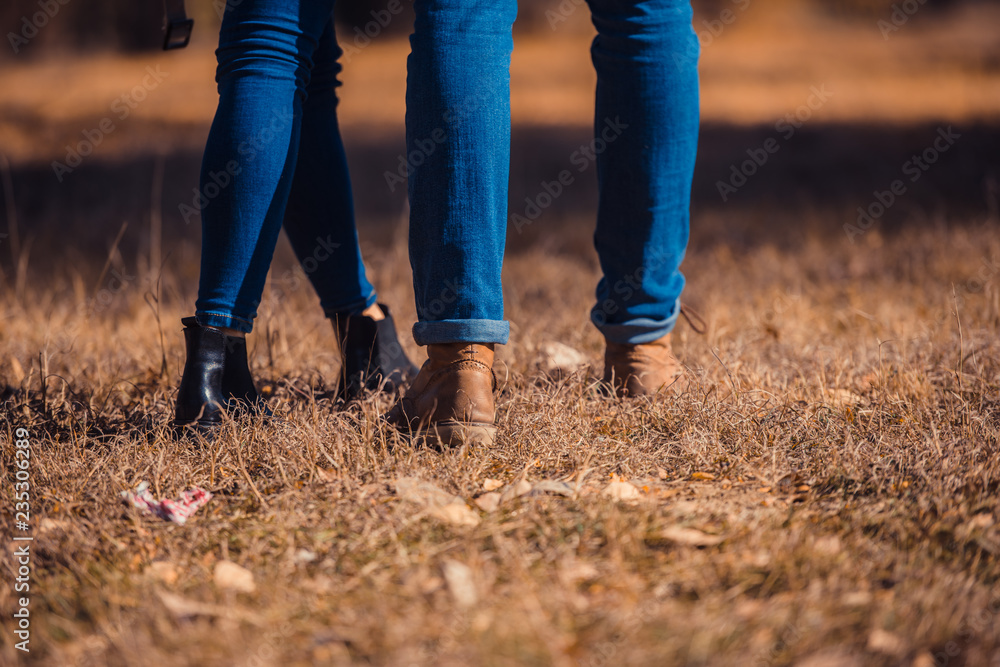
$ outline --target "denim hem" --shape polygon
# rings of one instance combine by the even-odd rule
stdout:
[[[333,318],[339,315],[357,315],[378,302],[377,294],[373,291],[368,297],[356,300],[345,305],[333,307],[322,306],[325,317],[329,318]]]
[[[195,315],[196,320],[200,326],[218,327],[231,329],[245,333],[251,333],[253,325],[252,321],[234,316],[221,313],[211,312],[197,311]]]
[[[678,299],[674,307],[672,315],[661,320],[639,317],[619,323],[599,323],[592,312],[591,320],[608,342],[622,344],[645,344],[657,340],[670,333],[676,325],[680,312],[680,300]]]
[[[415,342],[419,345],[453,343],[462,342],[488,344],[506,344],[509,338],[510,326],[508,321],[502,320],[466,319],[462,320],[427,321],[414,323],[412,331]]]

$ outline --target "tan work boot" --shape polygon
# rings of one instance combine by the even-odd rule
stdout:
[[[645,396],[665,389],[680,394],[686,387],[686,380],[683,367],[673,354],[670,345],[670,333],[657,340],[644,344],[622,344],[606,342],[604,381],[612,386],[618,396],[625,397]]]
[[[497,383],[492,369],[494,358],[494,344],[453,343],[449,344],[432,344],[427,346],[428,358],[405,394],[386,415],[387,422],[403,431],[409,432],[445,446],[466,444],[473,445],[492,445],[496,436],[494,391]]]

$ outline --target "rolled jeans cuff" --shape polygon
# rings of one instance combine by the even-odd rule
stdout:
[[[195,318],[199,325],[205,327],[226,328],[238,331],[244,333],[251,333],[253,325],[252,321],[234,316],[215,312],[196,311]]]
[[[602,320],[596,308],[591,314],[591,320],[608,342],[633,345],[650,343],[663,337],[671,332],[675,326],[680,313],[680,298],[675,303],[671,316],[661,320],[639,317],[624,322],[610,323]]]
[[[474,343],[481,343],[506,344],[509,338],[510,326],[508,321],[502,320],[465,319],[461,320],[450,320],[419,322],[414,324],[412,331],[415,342],[419,345],[455,343],[459,342]]]

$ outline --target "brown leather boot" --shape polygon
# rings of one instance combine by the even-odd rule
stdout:
[[[670,333],[650,343],[629,345],[607,342],[605,360],[604,381],[612,386],[619,397],[630,397],[648,395],[663,390],[680,393],[686,388],[686,380],[683,367],[673,354],[670,345]]]
[[[407,391],[386,416],[387,422],[403,431],[412,433],[444,446],[467,444],[472,445],[492,445],[496,436],[494,392],[496,388],[496,379],[492,370],[494,355],[494,344],[450,343],[427,345],[428,358]]]

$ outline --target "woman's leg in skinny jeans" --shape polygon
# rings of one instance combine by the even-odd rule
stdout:
[[[304,271],[319,295],[324,312],[329,316],[341,313],[358,314],[376,301],[375,291],[367,278],[358,241],[350,177],[337,116],[341,48],[337,45],[332,17],[328,22],[314,55],[312,73],[303,107],[299,152],[284,221],[285,230]]]
[[[333,0],[244,0],[227,6],[220,34],[217,77],[220,98],[203,159],[201,179],[203,241],[200,282],[196,313],[199,324],[250,332],[281,226],[296,161],[305,92],[310,76],[313,55],[328,22]]]

